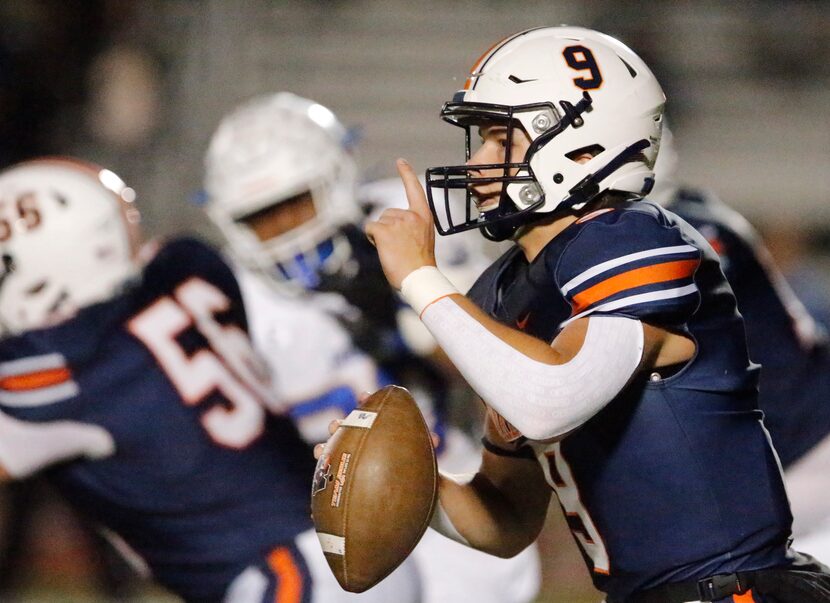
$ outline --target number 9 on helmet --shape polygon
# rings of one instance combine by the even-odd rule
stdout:
[[[495,123],[507,126],[509,142],[519,128],[530,141],[524,157],[511,157],[509,151],[503,162],[494,164],[442,166],[427,169],[427,192],[440,234],[450,234],[477,227],[489,238],[500,241],[513,235],[519,227],[554,213],[581,209],[608,190],[637,197],[647,193],[653,181],[653,167],[660,141],[665,96],[658,82],[645,63],[624,44],[605,34],[579,27],[542,27],[517,33],[496,44],[475,63],[463,89],[442,107],[442,119],[465,130],[467,147],[466,157],[469,161],[473,129]],[[498,204],[479,211],[474,202],[473,188],[495,182],[503,183]],[[462,211],[450,207],[449,190],[467,190],[467,202]],[[586,162],[576,160],[586,154],[591,158]],[[444,190],[436,198],[434,189]]]

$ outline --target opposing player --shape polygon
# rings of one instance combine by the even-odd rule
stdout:
[[[433,349],[419,332],[419,320],[386,283],[376,253],[359,228],[365,214],[358,200],[357,168],[348,148],[348,132],[328,109],[307,99],[285,92],[249,100],[224,118],[214,134],[206,158],[207,211],[226,236],[236,264],[256,346],[271,358],[292,357],[273,366],[277,385],[312,439],[325,440],[328,422],[349,412],[363,391],[374,391],[391,379],[412,389],[433,430],[441,436],[438,452],[440,465],[451,472],[475,470],[480,457],[478,446],[459,430],[446,425],[445,412],[450,383],[439,367],[423,356]],[[532,600],[540,585],[540,566],[535,548],[510,561],[472,551],[429,532],[413,554],[423,578],[424,600],[432,602],[474,600],[480,603],[522,603]],[[458,275],[461,265],[487,267],[457,241],[444,249],[443,264]],[[366,199],[375,204],[404,196],[398,180],[396,188],[382,182],[363,189]],[[294,320],[278,309],[288,304],[302,304],[308,319]],[[322,307],[329,315],[311,319]],[[301,368],[310,365],[318,367],[313,372]]]
[[[112,172],[69,159],[43,159],[20,164],[0,174],[0,328],[0,466],[5,477],[20,478],[42,469],[71,502],[135,552],[158,582],[188,601],[261,602],[340,602],[356,598],[340,589],[323,560],[309,517],[309,487],[312,470],[308,450],[272,390],[267,371],[250,346],[241,297],[232,273],[211,249],[192,239],[176,239],[154,250],[139,249],[133,193]],[[417,581],[405,571],[356,600],[418,600]]]
[[[762,365],[758,406],[765,412],[765,422],[781,460],[794,519],[793,526],[796,548],[824,560],[830,560],[830,505],[817,493],[830,489],[830,372],[830,344],[824,327],[816,322],[795,294],[775,264],[761,237],[744,217],[717,198],[712,192],[680,184],[676,176],[677,157],[671,133],[664,129],[661,151],[655,166],[656,184],[649,198],[677,214],[701,232],[718,254],[722,268],[733,290],[746,326],[750,359]]]
[[[496,44],[474,66],[464,88],[442,110],[443,119],[467,130],[467,164],[427,170],[429,202],[407,162],[397,163],[411,203],[409,210],[389,210],[367,227],[391,285],[400,289],[451,359],[491,409],[487,424],[489,442],[480,471],[465,478],[442,477],[435,526],[450,537],[496,554],[511,555],[533,541],[541,527],[549,496],[545,480],[555,489],[598,587],[608,594],[608,602],[771,601],[825,601],[830,595],[830,578],[821,565],[788,549],[790,515],[777,460],[756,406],[757,369],[748,361],[743,325],[713,250],[702,236],[674,215],[640,199],[652,183],[652,168],[660,139],[664,94],[648,68],[636,54],[613,38],[579,27],[554,27],[523,31]],[[486,271],[465,298],[435,268],[433,215],[454,187],[468,190],[468,202],[436,226],[445,235],[476,227],[493,240],[513,239],[517,244]],[[471,150],[476,133],[482,142]]]

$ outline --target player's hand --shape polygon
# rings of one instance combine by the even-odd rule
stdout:
[[[319,459],[321,456],[325,447],[326,443],[317,443],[313,449],[313,454],[315,459]],[[328,429],[330,436],[333,436],[339,427],[342,421],[340,420],[333,420],[328,424]],[[430,432],[433,447],[437,449],[439,446],[441,441],[439,435],[433,432]],[[361,403],[372,394],[365,392],[359,396],[359,403]]]
[[[424,191],[410,164],[402,159],[396,161],[398,172],[404,185],[409,205],[408,209],[386,209],[376,221],[370,222],[365,226],[365,232],[377,249],[384,272],[388,281],[396,290],[400,289],[402,280],[413,271],[424,266],[435,266],[435,231],[433,219]]]
[[[314,446],[313,453],[315,459],[319,459],[322,454],[325,447],[326,443],[319,443]],[[340,420],[332,420],[329,424],[328,429],[330,436],[334,435],[340,425],[342,421]]]

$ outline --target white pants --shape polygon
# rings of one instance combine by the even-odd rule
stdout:
[[[537,548],[533,545],[514,558],[504,559],[489,555],[458,543],[428,529],[413,555],[423,579],[423,603],[529,603],[535,599],[540,587],[540,563]]]
[[[827,436],[787,470],[784,476],[794,518],[793,529],[794,540],[793,549],[811,555],[823,563],[830,564],[830,503],[827,498],[830,491],[830,436]]]
[[[358,594],[348,592],[342,589],[332,573],[325,558],[314,530],[312,529],[298,535],[295,539],[296,545],[303,557],[311,576],[311,603],[421,603],[420,580],[414,561],[410,558],[385,579],[368,591]],[[224,599],[224,603],[267,603],[264,598],[271,584],[271,578],[263,573],[259,567],[251,566],[242,572],[231,584]]]
[[[413,555],[422,577],[423,603],[529,603],[535,599],[541,585],[541,568],[537,547],[533,545],[515,557],[508,559],[499,558],[462,545],[428,529],[422,540],[414,550]],[[438,460],[440,467],[451,473],[467,473],[477,470],[480,464],[481,454],[480,448],[460,430],[449,428],[445,435],[444,449]]]

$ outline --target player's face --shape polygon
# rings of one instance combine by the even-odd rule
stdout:
[[[469,166],[492,164],[501,164],[508,160],[512,163],[522,161],[530,145],[530,140],[523,128],[518,125],[514,126],[512,131],[508,159],[508,125],[496,123],[484,123],[479,129],[480,146],[473,152],[467,164]],[[494,208],[497,204],[504,184],[498,181],[486,184],[477,184],[472,187],[478,209],[484,211]],[[484,177],[499,177],[505,175],[503,168],[475,170],[473,175]],[[517,168],[512,168],[509,173],[513,175],[517,172]]]
[[[264,242],[289,232],[301,226],[316,216],[316,212],[313,200],[310,192],[306,192],[287,200],[270,206],[244,217],[239,220],[250,228],[260,240]]]

